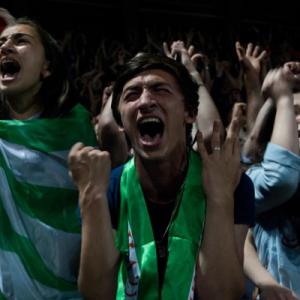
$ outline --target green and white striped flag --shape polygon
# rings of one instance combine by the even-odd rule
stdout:
[[[76,282],[79,262],[80,244],[80,223],[78,211],[78,193],[71,179],[68,175],[67,155],[72,145],[79,141],[87,145],[96,145],[95,135],[89,119],[89,113],[79,104],[66,117],[53,119],[36,119],[23,121],[13,120],[0,120],[0,300],[42,300],[81,299]]]

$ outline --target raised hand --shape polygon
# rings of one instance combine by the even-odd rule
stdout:
[[[290,95],[295,88],[299,90],[300,84],[300,62],[288,62],[284,64],[284,66],[279,68],[270,70],[266,76],[263,83],[262,87],[262,91],[265,97],[271,97],[274,101],[282,95]]]
[[[283,71],[288,80],[292,83],[294,89],[300,90],[300,62],[286,62],[283,67]]]
[[[108,152],[99,150],[89,146],[85,146],[81,143],[77,143],[71,148],[68,159],[70,174],[74,182],[77,186],[81,195],[83,193],[93,191],[93,193],[101,195],[106,194],[109,182],[111,167],[110,157]],[[85,197],[80,197],[80,207],[89,203],[82,203],[82,201],[87,201],[90,199]]]
[[[206,197],[207,208],[203,242],[200,250],[199,261],[198,278],[202,278],[198,281],[198,293],[203,296],[203,299],[240,299],[241,295],[244,291],[244,275],[242,269],[242,255],[238,249],[242,249],[241,244],[241,238],[237,236],[234,224],[234,192],[239,181],[241,173],[240,160],[240,151],[238,135],[239,129],[239,120],[234,116],[228,130],[227,136],[223,144],[220,132],[221,127],[219,122],[214,122],[213,134],[211,141],[212,154],[208,153],[203,141],[201,133],[197,135],[198,150],[202,159],[202,182]],[[219,243],[224,245],[221,252],[216,250]]]
[[[261,50],[259,46],[258,45],[254,46],[252,43],[248,43],[246,49],[237,41],[235,44],[236,53],[238,57],[239,61],[245,72],[248,77],[249,75],[251,79],[259,79],[260,74],[263,62],[267,56],[267,52],[265,50]]]
[[[2,7],[0,7],[0,19],[2,18],[5,22],[8,25],[13,24],[15,22],[15,18],[12,16],[8,10]]]
[[[163,44],[163,47],[165,55],[171,58],[175,59],[178,57],[180,58],[180,62],[185,66],[190,73],[195,71],[196,72],[197,72],[196,67],[196,63],[198,59],[203,59],[203,60],[207,59],[206,56],[201,53],[195,53],[195,49],[193,45],[192,45],[187,48],[184,43],[183,41],[179,40],[178,41],[174,41],[171,45],[170,49],[165,41]]]
[[[230,198],[233,199],[233,193],[239,181],[241,172],[240,159],[239,128],[239,120],[237,115],[241,114],[237,111],[236,111],[229,126],[226,138],[223,145],[221,141],[221,124],[218,122],[214,122],[213,131],[211,142],[212,154],[208,153],[203,141],[201,133],[198,133],[197,138],[198,150],[203,161],[203,180],[204,188],[208,198],[217,200]]]
[[[277,284],[275,285],[267,285],[260,288],[260,300],[300,300],[293,292],[288,289]]]
[[[288,95],[291,99],[293,81],[292,83],[293,75],[288,67],[283,68],[282,66],[281,68],[273,69],[268,72],[264,80],[262,87],[262,91],[265,98],[269,97],[273,99],[273,101],[277,101],[282,96]]]

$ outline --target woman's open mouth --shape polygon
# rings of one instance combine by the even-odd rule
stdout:
[[[0,65],[0,72],[2,81],[11,81],[15,79],[21,68],[19,62],[13,59],[9,58],[5,58],[1,60]]]

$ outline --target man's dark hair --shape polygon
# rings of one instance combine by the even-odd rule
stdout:
[[[198,109],[198,85],[193,80],[185,67],[180,63],[172,59],[162,55],[143,53],[139,53],[125,64],[123,69],[116,81],[114,85],[112,104],[111,106],[113,115],[117,123],[122,126],[121,116],[118,108],[121,95],[124,86],[128,81],[144,71],[153,69],[157,69],[165,71],[170,74],[175,78],[184,97],[184,104],[187,111],[191,116],[197,115]],[[190,137],[191,126],[187,126],[187,133]]]

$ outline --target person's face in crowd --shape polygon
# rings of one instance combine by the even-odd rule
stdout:
[[[8,27],[0,34],[0,89],[8,98],[23,97],[33,98],[37,94],[41,87],[43,79],[50,75],[48,68],[48,63],[45,57],[44,47],[43,46],[36,30],[32,27],[28,25],[23,25],[19,24]]]
[[[170,156],[186,149],[186,124],[194,122],[194,117],[190,117],[184,106],[184,97],[176,80],[172,75],[165,71],[157,69],[152,69],[140,73],[135,77],[129,80],[124,86],[120,97],[119,108],[123,126],[131,142],[135,153],[142,159],[159,160],[163,160]]]

